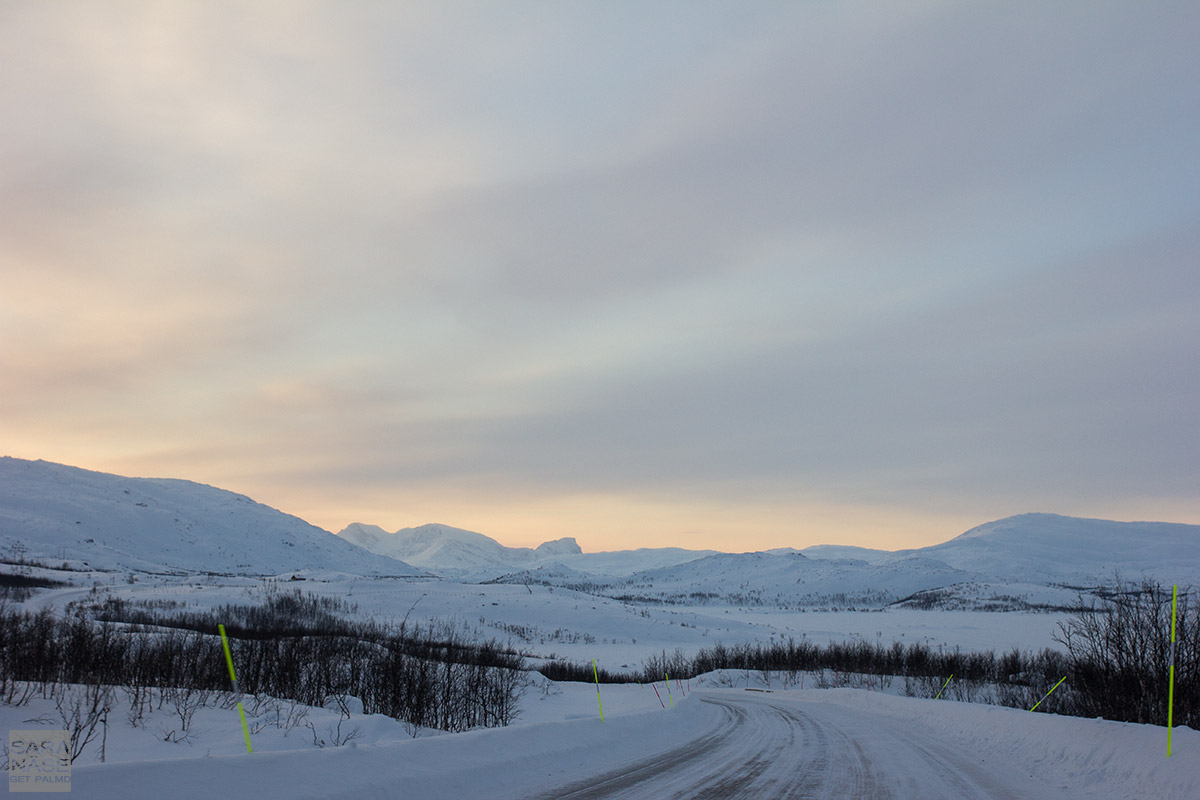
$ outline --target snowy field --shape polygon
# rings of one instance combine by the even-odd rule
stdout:
[[[533,673],[514,726],[454,734],[414,728],[384,715],[363,715],[361,704],[316,708],[266,697],[245,698],[254,753],[247,754],[238,715],[227,693],[213,693],[185,724],[171,697],[131,725],[128,699],[117,689],[117,708],[72,769],[72,795],[85,798],[338,797],[486,798],[691,797],[717,790],[714,796],[912,798],[1195,798],[1200,781],[1200,732],[1176,728],[1173,758],[1165,759],[1166,731],[1158,727],[1037,714],[1009,708],[904,697],[903,679],[894,679],[884,692],[830,687],[808,672],[789,688],[754,672],[718,672],[680,683],[601,685],[602,722],[595,685],[550,681]],[[880,611],[769,611],[757,608],[634,605],[560,588],[327,575],[296,582],[207,576],[184,578],[139,576],[133,584],[97,574],[89,578],[104,585],[41,591],[26,606],[64,611],[71,601],[95,601],[109,593],[133,601],[173,601],[179,610],[214,609],[224,604],[259,604],[268,593],[295,588],[356,603],[355,618],[398,621],[455,620],[466,635],[510,640],[538,658],[556,657],[634,671],[646,657],[677,648],[690,655],[705,645],[806,636],[816,643],[861,639],[1000,650],[1048,647],[1059,615],[899,609]],[[23,706],[0,705],[0,724],[10,730],[62,727],[53,701],[36,696]]]
[[[528,652],[533,659],[560,659],[597,664],[612,671],[637,670],[648,656],[680,649],[689,657],[706,645],[808,638],[816,644],[860,640],[888,645],[894,641],[968,650],[1037,650],[1058,645],[1051,639],[1063,614],[1018,612],[934,611],[900,608],[866,611],[809,610],[804,612],[724,606],[636,605],[567,589],[536,585],[468,584],[426,579],[376,579],[329,575],[324,579],[276,583],[279,588],[341,598],[357,606],[356,618],[420,622],[454,620],[473,638],[498,638]],[[105,582],[97,591],[98,597],[109,593],[133,601],[174,600],[192,610],[214,609],[224,604],[258,604],[268,591],[261,579],[210,577],[177,578],[140,576],[135,584]],[[68,602],[94,597],[90,589],[74,588],[40,592],[28,605],[63,610]]]

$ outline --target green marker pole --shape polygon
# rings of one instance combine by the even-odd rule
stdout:
[[[1170,657],[1167,729],[1168,727],[1167,748],[1167,757],[1171,757],[1172,742],[1174,663],[1176,636],[1177,585],[1173,586]]]
[[[224,652],[234,692],[238,697],[238,710],[248,753],[252,753],[250,735],[245,718],[242,700],[235,673],[230,650],[225,630],[223,624],[219,624],[218,628],[221,636]]]
[[[670,707],[673,708],[673,697],[670,686],[669,673],[665,672],[664,671],[664,675],[669,696],[670,703]]]
[[[941,695],[946,687],[953,678],[953,673],[951,673],[934,699],[939,699]]]
[[[603,723],[603,710],[601,701],[597,667],[595,658],[593,659],[594,675],[596,685],[597,697],[599,708],[600,718]]]
[[[1038,701],[1034,706],[1029,709],[1030,712],[1034,711],[1055,689],[1065,681],[1067,676],[1063,676],[1063,678],[1052,687],[1041,700]]]

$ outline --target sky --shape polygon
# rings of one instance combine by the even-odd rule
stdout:
[[[574,535],[586,551],[667,545],[735,551],[836,542],[892,549],[937,543],[989,520],[1032,510],[1102,518],[1200,523],[1200,5],[1193,2],[339,2],[0,2],[0,453],[127,475],[185,478],[241,492],[335,532],[354,520],[393,530],[435,521],[479,531],[514,546]]]

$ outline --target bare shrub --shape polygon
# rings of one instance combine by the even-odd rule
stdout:
[[[285,738],[293,729],[305,725],[309,711],[307,707],[293,700],[283,700],[267,697],[261,698],[255,697],[252,701],[252,708],[246,712],[251,718],[249,725],[251,732],[256,734],[270,726],[282,730]]]
[[[55,696],[55,707],[62,729],[69,732],[72,764],[78,758],[98,734],[102,734],[101,761],[105,760],[108,717],[116,702],[112,686],[90,685],[65,687]]]
[[[141,684],[131,684],[122,687],[128,702],[127,720],[131,727],[137,728],[143,724],[145,712],[153,708],[154,701],[153,696],[154,691],[153,687]]]
[[[168,731],[164,728],[159,730],[160,737],[164,740],[178,743],[190,741],[192,737],[191,727],[195,713],[200,709],[206,707],[212,694],[211,690],[186,687],[170,687],[162,691],[169,709],[179,721],[178,727]]]
[[[1070,713],[1123,721],[1163,725],[1167,719],[1168,684],[1167,677],[1172,648],[1175,656],[1175,725],[1200,726],[1200,607],[1191,601],[1192,591],[1186,587],[1179,593],[1176,646],[1170,642],[1172,591],[1153,580],[1138,583],[1118,582],[1097,592],[1100,598],[1085,602],[1081,596],[1070,619],[1060,624],[1055,639],[1066,648],[1069,660]]]
[[[339,747],[361,737],[362,733],[358,726],[351,727],[347,724],[351,717],[351,703],[353,699],[347,693],[340,692],[327,699],[326,705],[335,705],[339,713],[339,719],[335,724],[327,725],[324,732],[326,738],[321,738],[318,734],[315,724],[310,721],[304,722],[312,733],[314,746],[323,748],[327,746]]]
[[[942,697],[946,697],[942,687],[946,681],[936,676],[923,675],[915,676],[905,676],[905,692],[906,696],[931,699],[937,697],[940,693]]]

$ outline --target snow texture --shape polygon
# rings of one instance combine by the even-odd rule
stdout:
[[[371,575],[419,575],[421,571],[399,561],[371,553],[306,522],[238,494],[189,481],[122,477],[52,463],[0,457],[0,550],[10,553],[19,542],[26,557],[96,569],[158,572],[275,575],[284,573],[341,572]]]
[[[347,746],[288,750],[264,744],[252,754],[234,752],[242,741],[235,711],[213,712],[205,719],[228,743],[220,752],[189,758],[138,757],[118,763],[75,765],[71,793],[77,798],[254,798],[464,798],[701,796],[706,790],[720,796],[778,797],[797,789],[804,796],[922,798],[1082,798],[1191,800],[1200,781],[1200,733],[1183,727],[1174,731],[1174,756],[1166,759],[1164,728],[1046,715],[1015,709],[901,697],[849,689],[748,692],[743,689],[701,689],[697,679],[690,693],[683,684],[674,688],[674,708],[663,709],[650,686],[600,687],[606,703],[605,721],[599,721],[594,687],[584,684],[553,684],[549,702],[555,708],[537,720],[507,728],[414,739],[380,736],[369,717],[351,718],[371,734]]]

